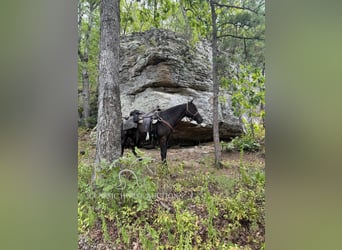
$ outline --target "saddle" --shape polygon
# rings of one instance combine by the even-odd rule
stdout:
[[[150,138],[150,132],[154,138],[156,135],[155,126],[152,126],[158,122],[160,109],[158,105],[157,108],[154,110],[148,113],[144,113],[144,112],[139,110],[135,110],[131,111],[129,117],[125,117],[127,118],[123,121],[123,129],[126,130],[139,127],[138,126],[138,124],[142,124],[141,125],[140,131],[146,133],[146,137],[145,139],[147,142]]]

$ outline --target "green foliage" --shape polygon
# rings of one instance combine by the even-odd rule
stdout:
[[[139,237],[142,244],[143,249],[153,250],[155,249],[159,249],[159,248],[157,248],[159,240],[159,235],[158,231],[154,228],[148,223],[146,223],[139,233]]]
[[[191,30],[191,38],[194,43],[202,39],[209,39],[211,36],[212,25],[211,24],[211,15],[209,6],[208,1],[202,0],[182,0],[181,3],[184,8],[186,12],[185,18],[187,22],[187,24]]]
[[[93,167],[88,163],[79,163],[78,230],[84,235],[94,228],[101,231],[104,241],[113,241],[123,249],[134,249],[133,243],[144,249],[264,249],[264,213],[265,203],[264,190],[265,176],[263,170],[255,167],[246,167],[241,163],[237,170],[237,178],[214,172],[196,172],[188,174],[188,163],[183,162],[171,167],[163,165],[157,167],[157,171],[151,171],[151,159],[144,156],[138,149],[143,161],[139,161],[131,154],[110,165],[102,164],[101,178],[93,187],[90,182]],[[258,108],[265,103],[265,77],[263,72],[264,64],[264,0],[246,1],[221,0],[216,3],[248,8],[257,12],[235,8],[228,8],[216,6],[219,41],[218,46],[220,56],[217,60],[222,87],[226,88],[232,95],[232,103],[235,114],[241,118],[244,114],[251,118],[263,119],[264,111]],[[166,28],[185,35],[193,45],[203,38],[211,39],[211,17],[208,1],[200,0],[127,1],[121,0],[121,35],[143,31],[153,28]],[[81,88],[81,70],[86,66],[89,73],[92,94],[91,99],[96,104],[97,70],[98,66],[99,14],[98,7],[93,14],[93,23],[89,24],[89,0],[82,0],[80,9],[83,17],[79,26],[80,48],[82,52],[86,46],[86,33],[91,24],[88,48],[89,56],[87,64],[79,61],[79,87]],[[228,150],[255,151],[259,149],[264,137],[264,130],[251,120],[245,120],[247,134],[221,145]],[[163,200],[171,209],[166,209],[156,198],[156,192],[171,192],[170,198]],[[205,165],[206,171],[210,171],[213,159],[201,158],[196,163]],[[241,39],[236,37],[255,37],[259,39]],[[181,194],[191,194],[190,198]],[[114,226],[116,235],[112,236]],[[95,118],[92,123],[97,123]]]
[[[95,0],[80,0],[78,6],[78,31],[79,35],[78,44],[78,77],[79,107],[83,106],[83,99],[81,94],[83,89],[83,85],[87,75],[89,82],[89,88],[90,102],[92,103],[97,102],[96,93],[97,89],[98,71],[99,45],[100,28],[99,27],[100,16],[99,11],[99,1]],[[95,126],[97,117],[90,103],[90,115],[87,126],[91,128]],[[82,110],[79,109],[79,115],[82,119],[79,124],[80,126],[86,124],[86,122],[82,116]]]
[[[246,0],[239,2],[232,0],[221,0],[217,3],[224,5],[228,5],[231,7],[216,6],[216,11],[218,15],[218,35],[220,37],[220,48],[224,53],[226,58],[223,58],[225,62],[222,69],[224,71],[224,66],[229,67],[229,63],[249,65],[250,64],[261,69],[263,66],[265,61],[264,57],[265,41],[264,39],[265,35],[265,0]],[[225,55],[229,52],[229,56]]]
[[[198,229],[198,225],[197,227],[196,222],[198,220],[197,216],[193,214],[189,211],[184,209],[183,204],[185,204],[181,201],[177,201],[173,203],[176,211],[175,217],[176,231],[175,231],[178,238],[178,243],[176,247],[178,249],[192,249],[192,240],[194,236],[195,236]]]
[[[243,75],[245,70],[235,65],[252,65],[247,67],[263,70],[265,65],[264,54],[265,43],[264,39],[265,27],[265,0],[246,0],[242,1],[220,0],[216,4],[218,35],[218,47],[220,56],[217,60],[219,68],[218,74],[221,79],[221,86],[226,86],[233,94],[233,105],[236,113],[242,113],[246,110],[252,111],[253,108],[264,101],[264,90],[246,86],[246,82],[252,82]],[[202,39],[211,39],[211,32],[212,28],[209,4],[207,0],[182,0],[178,1],[164,0],[131,1],[121,0],[120,5],[121,29],[123,36],[130,33],[144,31],[155,28],[169,29],[186,36],[192,45]],[[96,3],[100,1],[82,0],[79,4],[79,47],[81,52],[88,50],[88,59],[85,63],[79,60],[79,93],[82,88],[82,69],[87,69],[90,81],[91,102],[97,102],[96,92],[98,75],[99,39],[100,30],[99,23],[99,5],[91,12],[90,3]],[[96,112],[91,113],[89,123],[92,128],[96,123]],[[82,106],[82,99],[80,94],[79,105]],[[262,82],[262,74],[257,78]],[[229,9],[221,5],[230,5]],[[257,39],[242,39],[244,37]],[[260,117],[264,115],[261,110]]]
[[[223,176],[218,173],[197,173],[188,175],[185,171],[183,162],[171,169],[170,173],[181,175],[175,179],[167,175],[160,175],[156,172],[150,171],[151,158],[146,157],[138,149],[143,161],[139,161],[131,154],[112,165],[102,164],[102,180],[97,183],[94,189],[90,188],[91,171],[89,166],[79,165],[79,185],[80,191],[78,212],[79,218],[79,233],[85,233],[90,231],[96,221],[102,223],[100,228],[104,242],[112,242],[124,249],[133,249],[133,244],[137,244],[143,249],[260,249],[264,243],[264,219],[265,198],[264,193],[265,175],[263,169],[257,166],[243,164],[243,154],[241,154],[240,166],[236,168],[236,174],[231,176]],[[172,209],[166,209],[153,199],[156,195],[157,190],[161,192],[167,190],[172,195],[164,201]],[[193,192],[191,196],[181,196],[181,194],[189,191]],[[130,171],[121,171],[117,164]],[[117,233],[113,239],[113,224]],[[170,185],[170,189],[163,188]]]
[[[226,197],[214,196],[210,199],[207,198],[207,208],[214,208],[215,216],[213,217],[216,224],[218,219],[224,221],[224,227],[218,233],[222,239],[222,237],[226,238],[230,242],[235,242],[235,237],[242,231],[247,230],[250,236],[247,239],[247,244],[253,246],[254,244],[254,249],[259,249],[263,244],[263,238],[257,237],[258,233],[259,232],[264,230],[265,216],[265,212],[264,208],[265,204],[265,175],[262,169],[252,168],[244,166],[241,161],[239,169],[239,177],[235,181],[235,185],[229,190],[230,194]],[[212,204],[212,200],[214,201],[214,205]]]
[[[129,222],[138,213],[147,210],[154,200],[156,190],[156,186],[150,177],[144,175],[144,170],[150,162],[151,158],[142,158],[143,160],[139,161],[131,154],[126,158],[122,158],[110,165],[103,163],[101,165],[101,177],[93,188],[90,183],[91,177],[91,166],[79,166],[79,186],[78,209],[79,231],[84,231],[93,226],[96,219],[101,219],[103,229],[107,228],[104,224],[106,220],[111,221],[119,219],[125,222]]]
[[[171,247],[174,249],[192,249],[193,243],[194,241],[198,240],[196,236],[198,229],[198,216],[187,210],[183,201],[177,199],[173,204],[175,208],[174,214],[168,212],[162,211],[162,210],[158,212],[158,216],[155,221],[156,225],[155,226],[160,229],[160,236],[165,237],[168,241],[166,246],[167,248]]]
[[[216,229],[215,230],[214,220],[218,215],[218,209],[215,204],[215,198],[217,197],[213,197],[210,193],[208,189],[206,189],[204,195],[206,207],[207,208],[208,216],[204,223],[207,227],[208,233],[208,237],[211,241],[213,244],[217,239],[217,235],[218,233]]]
[[[245,151],[254,152],[259,151],[261,146],[250,134],[245,134],[247,135],[242,135],[244,136],[234,138],[233,140],[227,143],[228,142],[221,142],[222,149],[228,151],[228,152],[235,151]]]
[[[243,123],[248,132],[247,135],[240,138],[230,144],[224,147],[228,150],[233,150],[235,145],[239,149],[246,149],[250,151],[256,151],[259,147],[255,133],[259,126],[258,124],[264,125],[265,111],[265,77],[260,69],[250,66],[241,65],[231,72],[234,76],[230,78],[222,77],[221,80],[221,85],[231,93],[231,99],[234,115],[238,116]]]
[[[232,93],[232,105],[234,109],[234,115],[240,116],[245,113],[247,113],[248,117],[260,117],[264,114],[257,109],[261,104],[265,105],[265,77],[260,69],[249,66],[240,65],[234,72],[232,72],[235,76],[231,78],[228,82],[223,79],[223,83]]]
[[[166,0],[160,1],[156,0],[138,1],[128,1],[122,0],[120,6],[121,30],[124,35],[128,33],[138,32],[142,32],[148,30],[152,28],[167,28],[173,30],[179,29],[179,25],[180,26],[184,25],[184,20],[182,20],[182,16],[179,11],[180,5],[178,1]]]
[[[78,167],[78,228],[79,232],[83,232],[87,230],[93,226],[97,218],[96,214],[93,208],[95,204],[93,200],[94,196],[94,193],[91,187],[90,183],[92,172],[92,167],[82,164]]]
[[[227,198],[224,205],[227,211],[229,211],[228,218],[234,221],[233,226],[236,227],[240,227],[244,225],[248,226],[252,230],[264,224],[265,215],[264,211],[265,199],[265,176],[264,172],[257,169],[249,169],[248,167],[241,165],[239,170],[240,172],[240,178],[235,187],[232,195]]]
[[[117,163],[110,166],[106,165],[102,166],[102,172],[101,170],[102,177],[96,185],[97,191],[99,193],[100,203],[102,204],[101,211],[107,215],[107,219],[113,220],[118,211],[122,217],[129,217],[147,209],[152,202],[155,196],[156,187],[151,178],[147,177],[142,173],[149,161],[148,157],[139,162],[132,154],[127,158],[120,159]],[[118,167],[119,163],[123,167],[129,167],[122,170]]]
[[[255,152],[260,151],[263,147],[265,135],[265,130],[263,127],[256,124],[253,124],[253,134],[251,129],[248,126],[247,133],[239,137],[236,137],[229,142],[226,142],[222,141],[221,144],[222,149],[227,151],[229,152],[236,151],[240,151]]]
[[[92,92],[95,92],[96,90],[98,74],[98,64],[99,46],[100,28],[99,24],[100,18],[99,8],[97,4],[95,8],[91,13],[89,2],[90,0],[86,1],[81,1],[79,4],[79,12],[78,16],[79,20],[79,25],[78,29],[79,35],[79,50],[82,54],[88,49],[88,57],[86,61],[82,62],[79,57],[78,63],[79,77],[79,87],[81,87],[81,73],[83,68],[87,69]],[[93,17],[90,19],[89,17]]]

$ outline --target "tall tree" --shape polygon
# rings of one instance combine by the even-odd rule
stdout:
[[[79,13],[78,18],[79,16],[78,23],[79,31],[78,52],[80,63],[81,70],[82,88],[82,120],[85,127],[89,128],[90,104],[90,90],[89,69],[88,71],[89,65],[90,35],[91,35],[93,24],[93,18],[95,9],[98,7],[98,2],[95,0],[88,0],[85,7],[85,2],[79,1],[78,7]],[[83,21],[85,15],[87,17],[86,27],[83,36]],[[88,11],[83,11],[84,7],[88,9]],[[80,42],[83,38],[83,43]]]
[[[217,75],[217,61],[218,57],[217,46],[217,29],[216,25],[217,17],[214,2],[214,0],[210,0],[211,15],[212,21],[212,59],[213,65],[212,69],[213,85],[213,134],[215,153],[215,167],[219,167],[220,166],[221,156],[221,148],[219,136],[219,128],[218,105],[219,87],[219,83]]]
[[[93,182],[99,177],[100,163],[103,161],[110,164],[116,159],[120,157],[121,151],[121,130],[122,120],[119,81],[119,63],[120,29],[120,0],[101,0],[100,7],[100,48],[99,71],[98,106],[97,132],[96,143],[96,153],[94,169],[92,180]]]
[[[217,26],[218,28],[218,38],[221,42],[221,46],[220,49],[228,52],[229,56],[228,57],[230,62],[234,62],[236,64],[242,64],[244,65],[251,64],[256,67],[263,67],[264,61],[264,49],[265,45],[264,41],[265,23],[265,0],[245,0],[238,2],[231,0],[220,0],[215,3],[216,10],[219,14]]]
[[[245,132],[250,133],[254,138],[254,121],[262,121],[264,114],[264,96],[265,92],[264,85],[264,74],[265,68],[264,53],[265,43],[264,39],[265,27],[265,0],[244,0],[240,3],[229,0],[222,0],[215,3],[216,11],[220,13],[217,24],[218,28],[218,38],[220,42],[219,49],[220,58],[218,68],[218,73],[222,87],[228,90],[232,97],[232,108],[245,128]]]

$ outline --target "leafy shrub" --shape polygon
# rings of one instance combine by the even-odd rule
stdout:
[[[156,220],[156,226],[159,230],[160,235],[167,239],[167,249],[171,248],[174,249],[193,249],[194,242],[199,242],[197,235],[198,230],[198,226],[196,222],[198,221],[198,216],[194,214],[190,211],[186,209],[184,202],[180,200],[176,200],[173,204],[175,208],[175,212],[173,213],[167,212],[162,210],[158,211],[158,216]],[[158,242],[155,243],[158,244]]]
[[[265,134],[265,130],[260,126],[255,124],[252,132],[251,129],[247,129],[247,133],[239,137],[235,137],[232,141],[228,142],[221,142],[222,149],[228,151],[228,152],[235,151],[239,151],[256,152],[262,149],[263,144],[264,142]]]
[[[149,208],[154,200],[156,190],[156,186],[150,177],[143,175],[145,167],[150,163],[151,159],[142,157],[140,162],[131,154],[125,158],[121,158],[115,163],[110,165],[105,163],[101,163],[101,177],[93,187],[90,182],[92,167],[88,166],[79,166],[79,186],[78,209],[78,217],[79,231],[82,232],[88,228],[93,226],[96,220],[101,220],[104,233],[106,232],[105,220],[113,221],[114,219],[129,223],[137,213],[144,211]]]
[[[222,149],[228,151],[228,152],[235,151],[243,151],[254,152],[259,151],[261,147],[260,143],[251,136],[249,135],[244,135],[240,137],[236,137],[231,141],[227,143],[228,142],[221,142]]]
[[[136,247],[143,249],[246,249],[264,249],[265,201],[265,195],[264,191],[265,177],[264,170],[258,166],[243,164],[243,152],[241,152],[241,162],[234,169],[234,177],[229,175],[220,175],[219,182],[213,173],[197,174],[186,174],[183,162],[171,169],[180,175],[174,178],[169,175],[159,175],[157,171],[151,171],[150,166],[151,160],[138,151],[142,158],[141,162],[131,154],[122,158],[112,165],[102,164],[101,178],[93,188],[90,183],[92,171],[92,166],[80,164],[79,169],[79,204],[78,211],[79,233],[89,232],[95,224],[95,231],[101,230],[103,240],[119,249],[132,249]],[[158,192],[170,192],[175,196],[163,197],[154,200],[158,187]],[[184,191],[190,191],[192,196],[181,196]],[[147,172],[151,174],[154,179],[148,176]]]
[[[239,171],[240,172],[240,176],[230,194],[224,201],[219,204],[226,212],[224,216],[229,222],[226,231],[232,238],[234,240],[235,235],[239,235],[239,232],[244,231],[243,228],[247,230],[249,236],[248,245],[255,245],[259,250],[264,243],[264,235],[259,233],[264,231],[265,219],[265,176],[264,171],[257,168],[253,169],[246,167],[241,164]]]
[[[78,231],[83,232],[92,227],[96,221],[97,217],[93,208],[95,203],[93,198],[95,194],[92,189],[90,183],[92,172],[91,166],[81,164],[78,169]]]

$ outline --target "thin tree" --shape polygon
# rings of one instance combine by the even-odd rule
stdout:
[[[104,161],[109,164],[120,157],[121,151],[121,128],[122,120],[119,81],[119,57],[120,35],[120,13],[119,4],[120,0],[101,0],[100,7],[100,48],[99,71],[98,104],[97,132],[96,143],[96,153],[94,169],[92,180],[93,182],[99,177],[100,163]]]
[[[216,13],[214,2],[214,0],[210,0],[211,15],[212,21],[212,59],[213,65],[212,69],[213,85],[213,134],[215,154],[215,167],[220,167],[221,157],[221,148],[219,134],[219,127],[218,106],[219,102],[218,98],[219,94],[219,83],[217,75],[217,63],[218,59],[217,40],[217,29],[216,22],[217,18]]]
[[[89,7],[89,11],[87,14],[88,21],[87,26],[84,37],[84,43],[83,50],[81,50],[82,28],[82,21],[84,14],[81,9],[82,2],[80,0],[78,10],[79,8],[79,18],[78,22],[79,30],[78,53],[81,64],[82,74],[81,73],[82,79],[82,107],[83,109],[82,114],[83,122],[85,127],[89,128],[90,104],[90,85],[88,67],[89,55],[90,39],[90,35],[92,30],[93,24],[93,17],[95,9],[98,7],[98,2],[93,0],[88,2]]]

